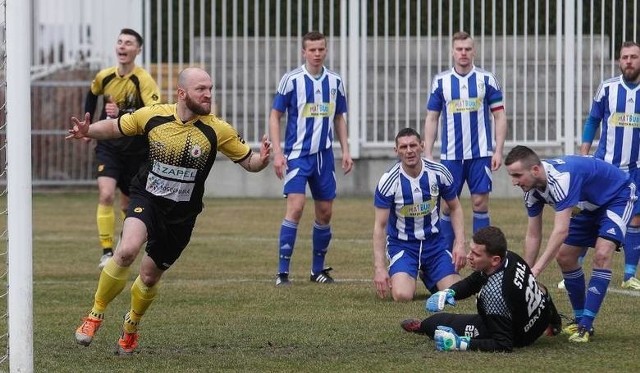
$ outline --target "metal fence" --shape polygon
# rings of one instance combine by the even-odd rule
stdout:
[[[450,35],[459,30],[466,30],[474,36],[477,52],[476,65],[495,73],[504,90],[509,129],[506,148],[520,143],[544,149],[553,154],[573,152],[580,137],[582,120],[587,114],[592,95],[602,79],[618,74],[616,53],[623,40],[640,40],[638,1],[489,0],[441,1],[252,0],[197,0],[185,1],[117,0],[136,9],[130,14],[140,14],[141,20],[132,22],[141,26],[145,39],[141,64],[150,70],[162,88],[164,101],[173,102],[177,73],[186,66],[201,66],[209,71],[214,79],[218,114],[236,126],[253,146],[267,130],[270,105],[277,83],[283,73],[301,64],[301,35],[314,28],[329,36],[327,65],[345,77],[349,104],[348,120],[352,153],[362,159],[389,155],[395,133],[402,127],[422,128],[431,78],[438,72],[451,67]],[[93,183],[92,172],[93,153],[89,144],[68,144],[62,140],[70,114],[78,115],[92,75],[97,67],[96,57],[112,53],[118,30],[109,35],[100,34],[105,24],[122,22],[115,19],[123,12],[99,14],[97,2],[83,2],[81,14],[87,19],[70,19],[64,11],[51,12],[37,27],[38,33],[47,33],[47,24],[59,25],[55,18],[60,17],[80,33],[56,40],[54,32],[44,40],[55,45],[64,44],[65,72],[52,73],[59,61],[49,60],[37,71],[47,71],[47,78],[33,81],[33,117],[34,185]],[[39,0],[33,4],[51,9],[56,1],[63,7],[80,0]],[[41,41],[33,44],[41,57],[43,48],[52,48]],[[70,65],[90,67],[90,71],[70,72]],[[33,14],[43,16],[43,9]]]

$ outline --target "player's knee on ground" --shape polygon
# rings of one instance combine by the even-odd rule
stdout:
[[[415,293],[415,289],[411,289],[404,287],[394,286],[396,287],[392,287],[392,291],[391,292],[393,300],[397,302],[405,302],[412,301]]]

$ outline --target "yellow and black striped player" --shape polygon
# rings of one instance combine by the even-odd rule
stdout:
[[[107,119],[89,126],[88,113],[83,122],[72,117],[73,127],[68,138],[80,139],[86,137],[97,139],[116,138],[124,136],[144,135],[149,141],[149,157],[132,182],[130,203],[119,248],[107,262],[101,273],[91,310],[76,331],[76,342],[88,346],[103,321],[106,307],[125,287],[132,265],[146,240],[146,255],[141,259],[140,273],[131,287],[131,307],[125,316],[118,345],[118,354],[132,354],[138,346],[138,323],[155,298],[161,276],[177,259],[189,242],[196,219],[203,206],[204,184],[219,151],[249,172],[259,172],[268,165],[271,149],[267,136],[263,136],[260,153],[254,153],[231,125],[211,114],[212,82],[208,73],[198,68],[189,68],[180,73],[177,92],[178,102],[174,105],[158,105],[142,108],[131,114],[124,115],[118,119]]]
[[[160,102],[160,94],[157,84],[148,72],[135,64],[135,58],[141,51],[143,39],[135,30],[125,28],[120,31],[115,50],[118,64],[99,71],[93,80],[85,101],[85,111],[93,115],[96,110],[99,96],[103,97],[103,104],[99,119],[117,118],[127,113],[131,113],[142,107],[153,105]],[[121,191],[120,204],[123,217],[128,205],[129,188],[130,182],[140,166],[147,158],[148,150],[147,141],[144,136],[135,136],[115,139],[99,140],[95,148],[97,164],[97,178],[99,193],[99,199],[96,215],[100,244],[103,251],[99,265],[101,269],[111,256],[114,245],[115,225],[114,199],[117,187]]]

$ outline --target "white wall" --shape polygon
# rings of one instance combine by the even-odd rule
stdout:
[[[116,64],[114,50],[119,30],[126,27],[134,29],[143,35],[142,22],[142,0],[35,0],[34,15],[34,65],[40,65],[42,55],[47,57],[54,56],[53,64],[60,64],[65,65],[74,63],[84,55],[84,59],[99,68]],[[59,46],[62,42],[66,47],[61,55]]]

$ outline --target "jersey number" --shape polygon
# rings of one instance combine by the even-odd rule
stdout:
[[[542,293],[540,290],[534,277],[530,274],[528,278],[528,283],[527,287],[525,291],[525,299],[527,303],[528,314],[530,318],[533,313],[539,306],[542,301]]]

